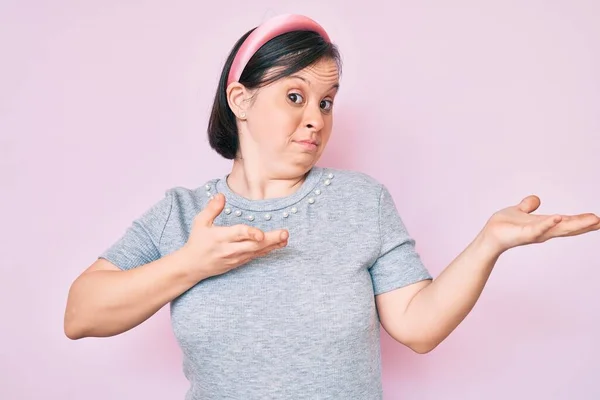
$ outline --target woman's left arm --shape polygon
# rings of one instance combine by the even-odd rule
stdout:
[[[417,353],[427,353],[439,345],[464,319],[473,308],[481,294],[498,258],[507,250],[519,246],[536,243],[542,243],[552,238],[578,235],[600,229],[600,217],[590,213],[571,216],[559,215],[531,215],[540,205],[539,197],[529,196],[517,205],[506,208],[495,213],[474,240],[451,263],[437,278],[417,283],[376,296],[377,309],[382,326],[395,340],[406,345]]]

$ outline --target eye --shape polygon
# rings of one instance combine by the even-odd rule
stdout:
[[[288,93],[288,98],[293,102],[297,104],[302,104],[303,100],[304,100],[303,98],[300,94],[296,93],[290,93],[289,95]]]
[[[320,103],[320,107],[324,110],[330,112],[333,106],[333,102],[330,100],[322,100]]]

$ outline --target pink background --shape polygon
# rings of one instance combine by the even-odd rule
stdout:
[[[123,1],[63,2],[3,1],[0,10],[0,167],[2,211],[0,386],[0,399],[182,399],[187,387],[166,308],[138,328],[114,338],[69,341],[61,331],[68,288],[74,278],[140,214],[174,185],[194,186],[227,172],[230,164],[209,149],[204,131],[219,72],[229,49],[242,33],[268,16],[288,12],[304,13],[322,23],[342,49],[345,65],[332,142],[320,165],[363,170],[388,185],[428,267],[436,276],[474,237],[491,214],[533,192],[542,198],[541,213],[600,212],[600,4],[596,1],[459,1],[395,2],[379,0],[350,6],[346,0],[293,1],[267,0],[224,2],[174,1]],[[502,257],[478,305],[461,326],[435,351],[426,355],[415,355],[382,334],[385,399],[599,399],[600,353],[599,234],[592,234],[513,250]]]

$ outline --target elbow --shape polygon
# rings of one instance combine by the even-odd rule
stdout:
[[[65,314],[64,323],[63,325],[64,333],[68,339],[75,340],[81,339],[86,336],[84,330],[81,325],[72,315],[71,316],[68,309]]]
[[[424,339],[420,334],[419,338],[409,337],[406,335],[390,334],[391,337],[397,342],[405,346],[414,352],[418,354],[426,354],[434,350],[438,346],[440,342],[433,340]]]
[[[80,339],[84,337],[81,333],[69,327],[65,327],[64,331],[67,338],[72,340],[76,340]]]
[[[408,343],[407,342],[407,347],[408,347],[414,352],[418,354],[426,354],[431,352],[435,349],[436,349],[440,342],[436,341],[426,341],[420,340],[422,341],[416,341]]]
[[[74,303],[73,299],[70,298],[68,299],[64,315],[63,326],[64,333],[66,337],[72,340],[77,340],[83,338],[87,336],[87,329],[86,324],[82,318],[83,314],[79,306]]]
[[[65,335],[68,339],[75,340],[81,339],[87,336],[87,329],[86,325],[89,321],[83,318],[87,314],[86,308],[82,302],[80,294],[81,292],[76,284],[77,284],[77,279],[72,285],[68,293],[63,322],[63,330]]]
[[[429,353],[434,350],[437,346],[438,345],[424,344],[419,344],[421,345],[417,345],[409,346],[412,351],[416,353],[421,355]]]

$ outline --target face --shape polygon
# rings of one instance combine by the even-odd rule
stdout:
[[[333,104],[339,85],[339,75],[336,63],[332,60],[322,60],[316,64],[265,87],[245,93],[252,99],[238,103],[247,116],[239,124],[241,155],[246,163],[260,163],[260,168],[264,168],[268,173],[278,177],[291,177],[298,176],[308,171],[320,158],[330,138],[333,122]]]

